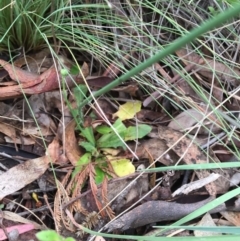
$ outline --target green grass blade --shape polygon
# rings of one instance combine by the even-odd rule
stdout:
[[[96,97],[106,93],[113,88],[137,74],[159,61],[173,53],[187,44],[191,42],[205,33],[219,26],[223,23],[230,19],[239,14],[240,10],[240,4],[238,3],[224,12],[209,20],[204,23],[199,27],[193,30],[189,33],[181,37],[176,40],[166,48],[161,50],[153,56],[148,59],[144,62],[138,65],[105,87],[94,93],[93,96]],[[81,107],[83,107],[91,101],[93,97],[90,96],[83,102]]]

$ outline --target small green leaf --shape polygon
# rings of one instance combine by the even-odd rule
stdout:
[[[106,134],[112,131],[113,130],[109,127],[104,125],[100,126],[99,126],[95,128],[96,131],[101,134]]]
[[[100,148],[107,148],[111,147],[115,148],[119,147],[123,147],[125,146],[124,144],[112,129],[111,128],[111,132],[100,137],[97,141],[97,146]],[[113,125],[114,128],[117,133],[124,139],[125,133],[127,129],[125,125],[124,125],[120,119],[117,119]]]
[[[147,135],[152,129],[151,126],[143,124],[140,124],[135,127],[132,126],[127,128],[127,129],[124,139],[125,141],[132,140],[140,139]]]
[[[100,168],[97,166],[95,166],[95,173],[96,171],[95,181],[97,185],[102,183],[104,179],[104,178],[106,175],[104,171]]]
[[[110,134],[106,134],[101,137],[97,140],[97,147],[100,148],[107,148],[111,147],[115,148],[120,147],[124,147],[124,144],[120,139],[115,133],[108,133]],[[124,133],[118,133],[123,139],[124,139]]]
[[[90,142],[86,142],[82,141],[80,144],[80,146],[81,146],[88,152],[92,153],[96,152],[96,150],[95,146],[93,146]]]
[[[85,127],[87,128],[83,128],[81,131],[81,135],[85,137],[94,147],[95,145],[95,139],[93,131],[93,128],[91,127]]]
[[[77,65],[72,65],[69,71],[71,73],[69,74],[75,75],[79,74],[79,69]]]
[[[73,172],[72,173],[72,177],[73,179],[76,175],[77,174],[81,171],[83,166],[87,164],[91,161],[91,153],[85,153],[77,162],[76,166]]]
[[[41,231],[36,234],[36,236],[39,240],[40,241],[63,241],[63,239],[60,235],[55,232],[57,231],[49,230],[43,230],[45,231]]]
[[[122,119],[117,119],[113,125],[114,129],[115,128],[118,133],[123,132],[124,132],[128,129],[126,127],[121,120]]]

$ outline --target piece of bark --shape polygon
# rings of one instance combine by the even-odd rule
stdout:
[[[120,230],[122,231],[143,226],[147,224],[164,221],[177,220],[189,214],[203,206],[213,200],[214,200],[214,197],[210,197],[202,201],[194,203],[183,204],[174,202],[160,201],[150,201],[143,204],[135,208],[107,225],[104,230],[110,232],[114,230]],[[235,201],[234,206],[228,207],[224,203],[215,208],[210,211],[210,213],[216,213],[221,212],[227,210],[240,211],[239,198],[238,201]]]

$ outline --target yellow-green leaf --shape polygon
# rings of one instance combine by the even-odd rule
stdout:
[[[135,116],[135,114],[141,110],[141,102],[139,101],[135,101],[131,102],[127,102],[119,107],[119,110],[115,113],[113,115],[113,119],[114,117],[118,117],[122,120],[131,119]]]
[[[116,174],[120,177],[121,177],[131,174],[135,173],[135,168],[134,166],[129,159],[118,159],[120,160],[115,160],[110,162]]]

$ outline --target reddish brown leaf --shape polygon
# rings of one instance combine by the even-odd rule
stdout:
[[[98,192],[98,188],[95,182],[95,180],[94,180],[96,175],[94,167],[91,163],[88,164],[90,171],[89,176],[90,180],[90,184],[93,196],[98,209],[99,210],[102,217],[105,217],[106,215],[105,210],[103,210],[103,207],[101,202],[98,198],[97,194]]]
[[[65,142],[66,153],[67,157],[74,167],[75,166],[76,166],[78,160],[79,160],[83,153],[82,153],[80,148],[77,142],[75,135],[75,127],[76,125],[74,120],[67,125],[66,130],[66,144]]]
[[[25,83],[33,80],[39,77],[39,75],[35,74],[34,73],[23,70],[22,69],[11,64],[5,61],[0,59],[0,64],[8,73],[12,80],[16,81],[20,83]]]
[[[4,64],[4,68],[8,71],[9,74],[12,79],[21,82],[21,87],[19,84],[12,86],[4,87],[0,88],[0,99],[6,99],[21,96],[23,92],[26,94],[37,94],[46,92],[54,90],[60,88],[61,83],[59,79],[60,74],[59,74],[57,69],[53,66],[43,73],[40,76],[21,69],[17,67],[14,67],[10,64],[0,59],[0,64]],[[82,67],[82,73],[76,76],[72,76],[72,78],[68,76],[65,78],[66,84],[69,88],[72,87],[78,83],[84,83],[83,79],[89,74],[88,66],[85,62]],[[83,73],[83,78],[82,76]]]

